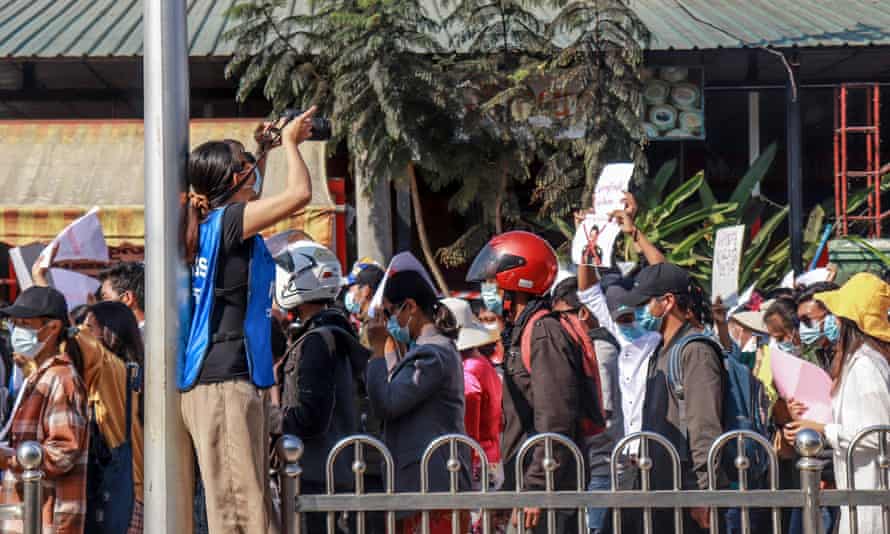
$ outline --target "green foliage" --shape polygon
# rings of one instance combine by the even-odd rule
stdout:
[[[450,264],[463,263],[495,231],[520,227],[562,234],[576,209],[589,205],[596,180],[606,161],[631,160],[644,172],[643,137],[640,125],[640,67],[649,34],[626,0],[442,0],[432,5],[423,0],[311,0],[308,4],[291,0],[240,0],[228,11],[236,24],[226,37],[235,41],[237,52],[227,66],[226,75],[239,79],[237,98],[242,101],[259,89],[278,112],[287,107],[319,106],[319,114],[331,117],[335,142],[345,140],[365,187],[400,178],[410,163],[433,190],[457,184],[449,209],[468,215],[472,228],[454,244],[440,251],[440,258]],[[567,125],[531,126],[529,112],[541,113],[539,96],[542,92],[572,95],[581,139],[565,139],[558,134]],[[516,194],[531,184],[533,192],[531,205]]]
[[[643,204],[642,211],[637,217],[637,227],[664,252],[668,261],[684,266],[706,288],[710,287],[711,268],[715,233],[719,227],[745,224],[745,215],[755,208],[759,214],[766,214],[763,224],[755,237],[747,236],[740,271],[740,287],[754,283],[763,288],[779,279],[791,267],[787,240],[780,239],[780,231],[788,213],[788,207],[773,208],[753,193],[755,186],[762,181],[775,156],[775,145],[771,145],[752,165],[725,203],[715,197],[702,172],[684,181],[676,188],[666,194],[666,186],[676,167],[676,161],[668,162],[657,172],[654,179],[644,182],[640,198]],[[625,261],[637,261],[637,255],[630,243],[624,243]]]

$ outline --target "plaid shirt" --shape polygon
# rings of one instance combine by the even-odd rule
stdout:
[[[61,354],[47,360],[25,380],[22,401],[14,416],[9,438],[13,448],[28,440],[38,441],[43,449],[44,458],[41,468],[44,474],[42,517],[44,534],[79,534],[83,533],[86,507],[86,473],[88,450],[88,435],[86,423],[86,396],[83,382],[67,355]],[[22,486],[18,479],[21,469],[18,465],[4,472],[0,503],[17,504],[22,501]],[[21,521],[4,521],[0,529],[2,533],[18,533],[22,531]]]

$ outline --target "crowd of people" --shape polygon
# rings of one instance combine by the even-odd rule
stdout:
[[[260,233],[308,204],[312,185],[297,146],[311,135],[312,109],[269,136],[255,156],[234,140],[200,144],[190,155],[186,255],[192,269],[192,316],[177,372],[183,420],[193,445],[198,474],[196,531],[217,534],[278,532],[276,485],[270,476],[271,443],[285,433],[303,441],[301,493],[355,490],[354,458],[350,449],[341,454],[328,481],[325,464],[332,447],[344,437],[362,433],[381,439],[393,457],[396,492],[468,490],[537,491],[548,487],[545,446],[533,447],[516,472],[520,447],[529,438],[546,431],[568,437],[583,453],[584,484],[590,491],[640,489],[648,469],[653,491],[674,488],[670,459],[659,446],[648,447],[652,468],[641,470],[639,441],[613,453],[621,438],[644,430],[664,436],[678,452],[684,489],[709,489],[708,454],[715,440],[742,420],[774,444],[783,488],[799,487],[794,438],[804,428],[823,434],[827,447],[823,486],[844,488],[850,471],[858,489],[879,488],[878,439],[865,440],[848,465],[847,454],[852,438],[864,428],[890,422],[890,286],[877,274],[859,273],[839,287],[832,279],[785,289],[762,288],[732,310],[708,298],[686,270],[672,263],[635,227],[636,203],[628,193],[625,208],[610,215],[642,257],[630,272],[581,264],[562,269],[552,246],[538,234],[512,230],[491,238],[471,264],[466,281],[479,290],[479,299],[441,298],[422,269],[386,269],[371,259],[360,259],[347,275],[332,251],[308,239],[295,240],[273,257]],[[69,310],[65,297],[48,285],[43,261],[33,269],[34,285],[1,311],[9,333],[9,347],[2,360],[5,408],[2,503],[21,502],[21,468],[10,451],[28,439],[40,442],[44,452],[43,528],[52,533],[134,533],[143,531],[143,404],[141,380],[144,359],[144,278],[141,264],[120,264],[104,272],[91,304]],[[830,417],[816,417],[807,400],[790,397],[773,374],[777,358],[793,358],[819,368],[830,380]],[[545,512],[537,508],[495,511],[491,519],[496,532],[546,532]],[[713,519],[727,533],[741,532],[740,511],[685,508],[685,532],[708,532]],[[280,194],[262,196],[264,154],[280,144],[287,155],[288,177]],[[429,478],[420,477],[422,457],[430,442],[445,434],[466,434],[480,445],[479,451],[461,447],[456,476],[447,446],[429,457]],[[483,532],[480,512],[434,511],[429,532]],[[554,446],[553,490],[576,490],[576,460],[566,447]],[[366,447],[362,473],[365,492],[384,491],[383,456]],[[612,532],[613,510],[590,507],[584,519],[586,534]],[[849,509],[823,508],[823,532],[847,532]],[[859,532],[880,532],[880,507],[859,508]],[[424,530],[418,511],[397,512],[399,534],[414,534]],[[304,533],[326,532],[327,514],[303,514]],[[623,532],[643,532],[642,513],[622,510]],[[751,532],[766,532],[772,520],[768,511],[753,509],[750,519]],[[557,532],[575,532],[576,511],[557,511]],[[654,510],[656,532],[673,532],[673,511]],[[783,532],[803,532],[799,509],[783,513]],[[737,473],[720,465],[718,487],[738,487]],[[384,513],[368,513],[368,532],[385,532]],[[355,531],[355,515],[337,515],[337,531]],[[748,488],[765,482],[752,455]],[[0,532],[20,532],[20,522],[6,521]]]

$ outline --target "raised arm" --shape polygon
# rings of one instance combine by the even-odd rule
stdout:
[[[311,135],[311,122],[315,111],[314,107],[309,110],[286,125],[282,132],[282,143],[286,154],[288,170],[286,187],[283,191],[273,196],[266,196],[247,203],[244,211],[243,236],[245,240],[272,226],[305,207],[310,201],[312,196],[311,181],[308,169],[297,147]]]
[[[635,197],[629,193],[625,193],[626,208],[623,210],[616,210],[609,215],[621,226],[622,231],[633,243],[637,251],[645,257],[649,265],[653,265],[666,262],[664,254],[648,239],[645,233],[639,231],[635,224],[635,217],[638,210],[638,206]]]

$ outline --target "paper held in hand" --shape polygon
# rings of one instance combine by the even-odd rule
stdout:
[[[829,375],[816,365],[780,350],[774,342],[769,345],[770,357],[770,364],[774,383],[781,398],[786,399],[793,399],[802,403],[807,406],[807,411],[803,414],[803,418],[825,424],[833,422],[831,403],[831,395],[832,381]]]
[[[625,209],[625,197],[634,169],[633,163],[614,163],[606,166],[599,177],[595,190],[593,213],[587,214],[584,220],[579,224],[572,242],[572,259],[575,264],[611,267],[615,241],[621,232],[620,226],[608,217],[613,211]]]
[[[745,231],[745,225],[738,225],[718,229],[716,233],[712,263],[712,277],[711,298],[715,301],[719,297],[726,308],[733,308],[739,301],[739,274]]]
[[[109,262],[109,253],[98,215],[99,207],[94,207],[86,214],[68,225],[43,251],[40,259],[42,267],[49,268],[51,259],[51,252],[57,247],[54,262],[73,261],[71,260],[105,263]]]

